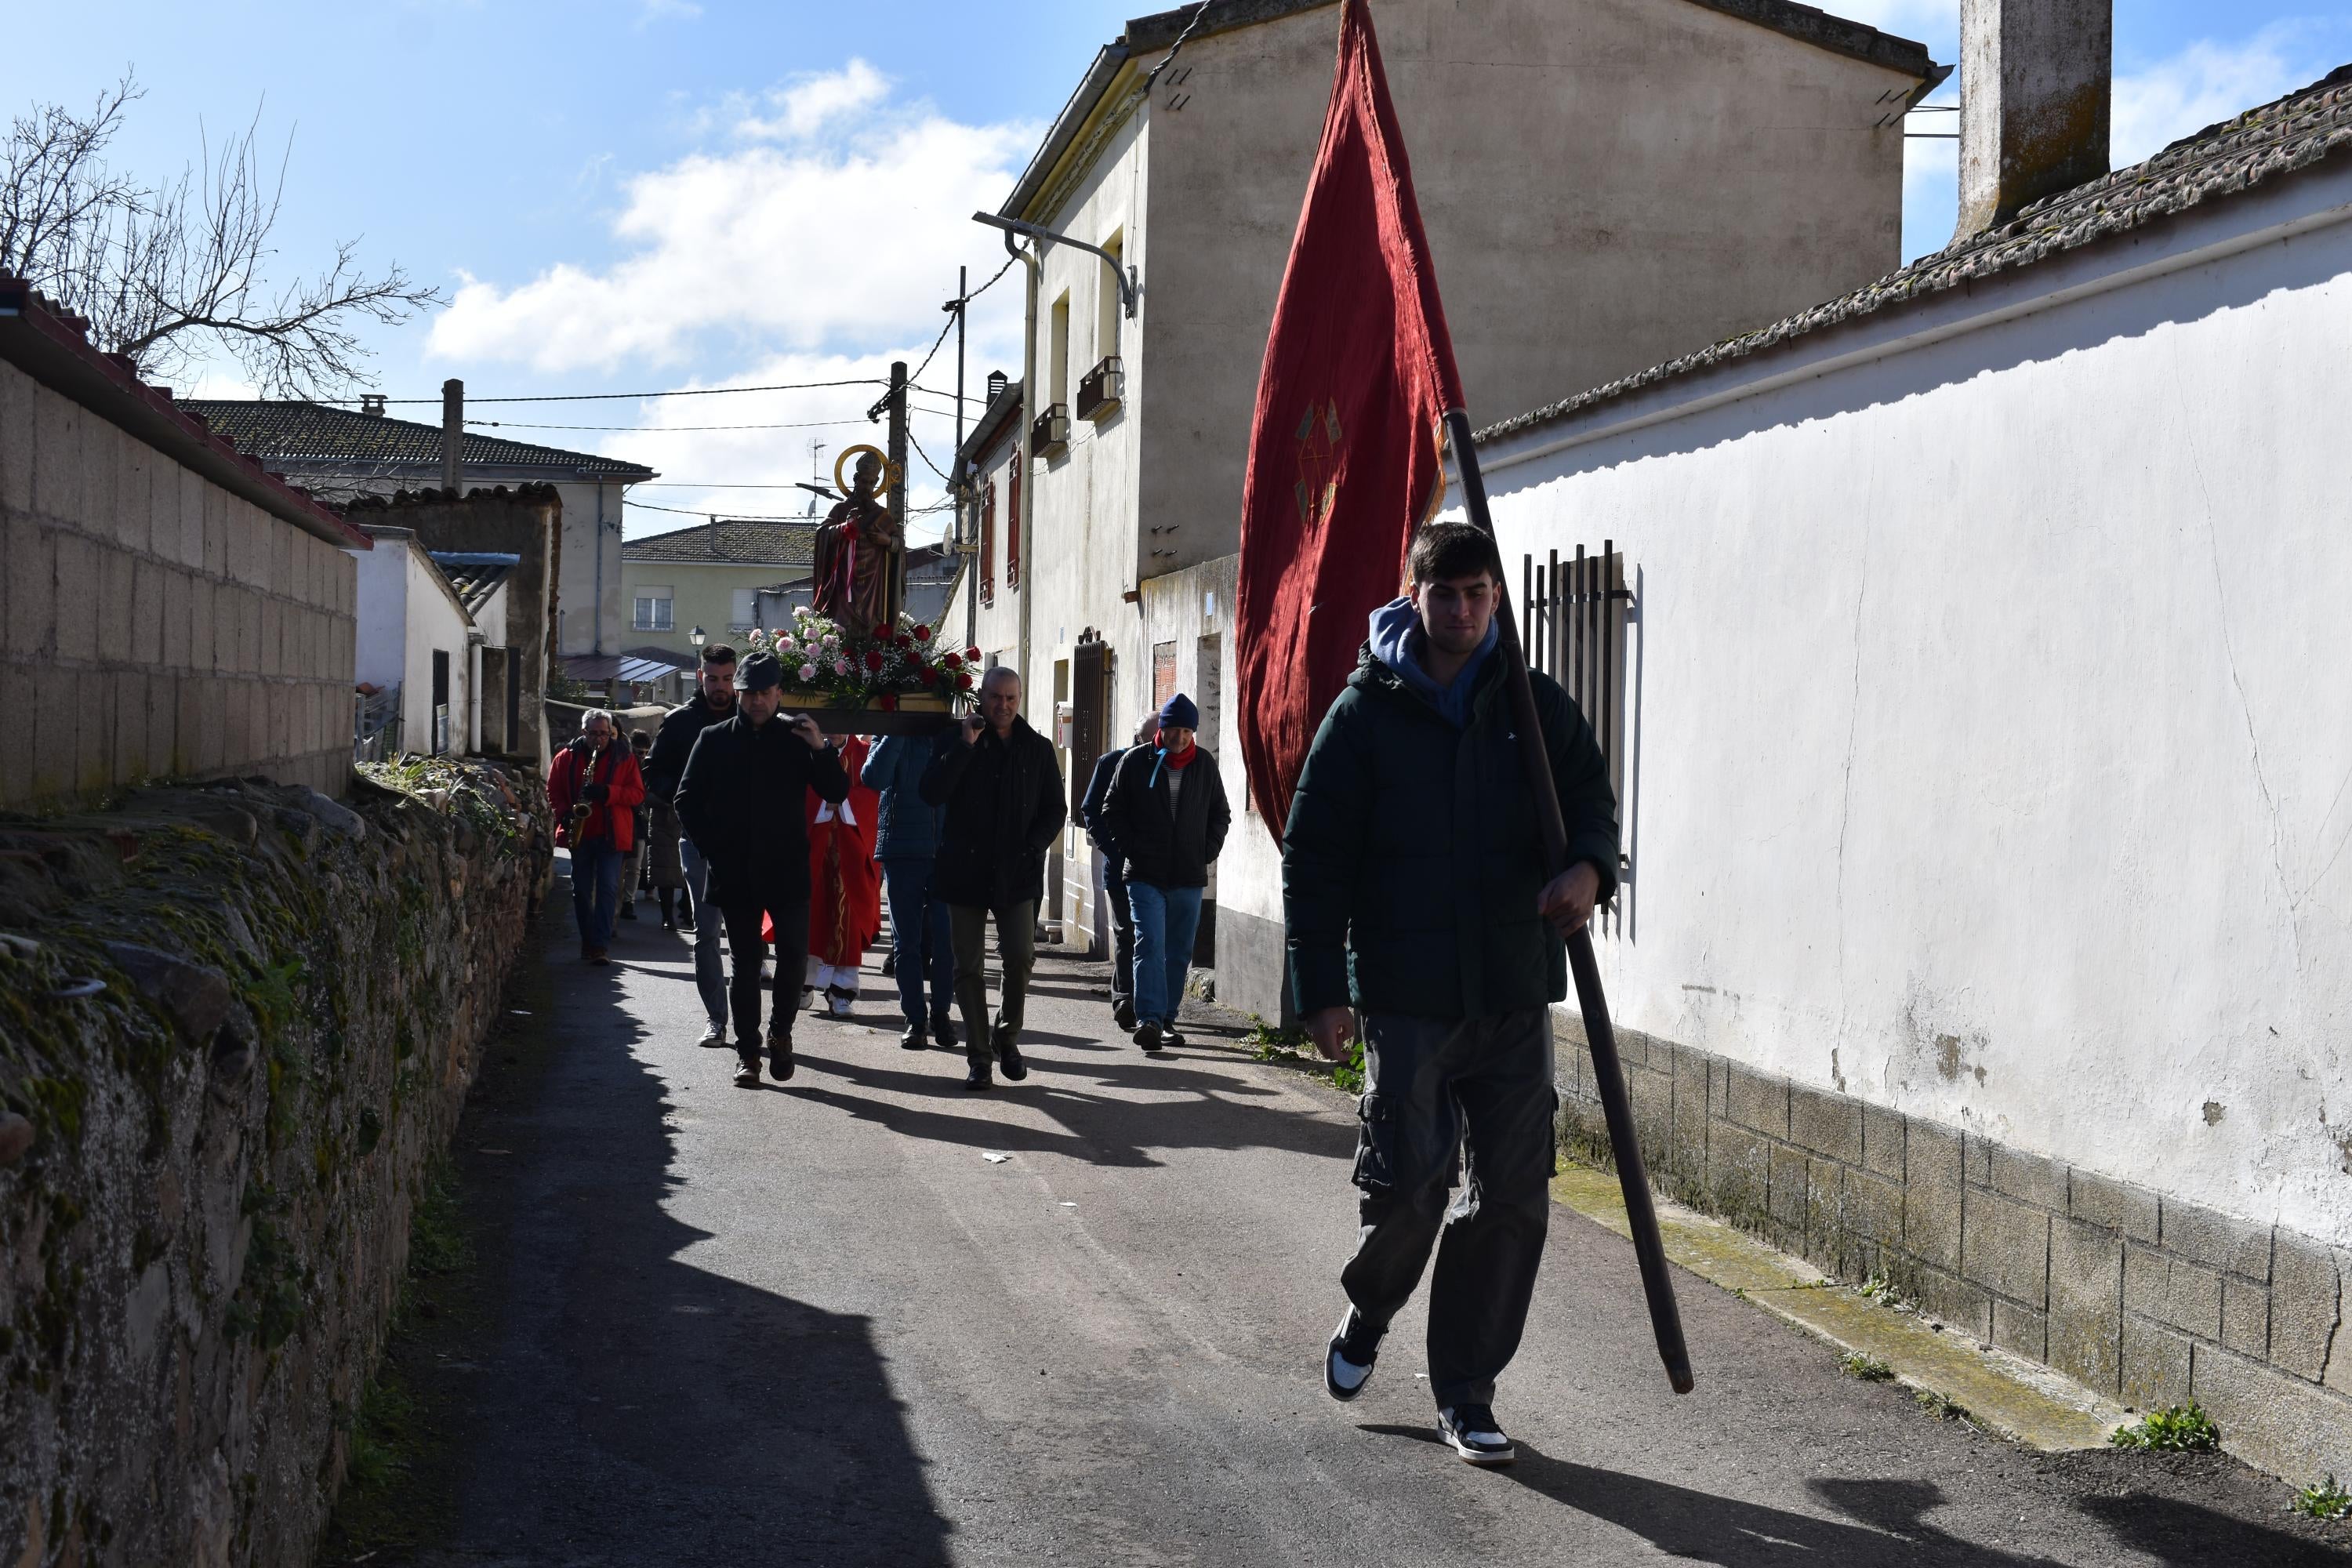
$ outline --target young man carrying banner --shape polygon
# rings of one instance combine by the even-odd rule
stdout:
[[[1496,1378],[1517,1351],[1547,1236],[1556,1109],[1549,1005],[1567,994],[1563,935],[1581,926],[1614,882],[1617,835],[1613,797],[1590,728],[1557,683],[1534,676],[1538,706],[1570,840],[1570,868],[1549,881],[1496,648],[1501,567],[1493,539],[1466,524],[1436,524],[1421,531],[1411,552],[1412,594],[1375,611],[1358,669],[1322,722],[1298,783],[1285,836],[1284,893],[1293,1004],[1323,1055],[1341,1058],[1360,1014],[1367,1077],[1354,1180],[1361,1191],[1360,1247],[1341,1276],[1352,1306],[1326,1351],[1327,1390],[1342,1401],[1361,1394],[1389,1322],[1411,1295],[1436,1246],[1428,1329],[1429,1374],[1446,1439],[1471,1463],[1507,1463],[1514,1454],[1490,1408]],[[1466,1144],[1467,1182],[1449,1205],[1457,1150]]]
[[[1263,820],[1284,828],[1284,889],[1292,1001],[1323,1055],[1339,1059],[1360,1020],[1368,1077],[1354,1180],[1361,1190],[1360,1247],[1341,1279],[1352,1305],[1324,1352],[1327,1390],[1342,1401],[1361,1394],[1386,1329],[1437,1250],[1427,1339],[1430,1376],[1445,1439],[1470,1463],[1507,1464],[1515,1452],[1490,1409],[1496,1378],[1517,1349],[1546,1237],[1555,1110],[1549,1005],[1567,994],[1564,934],[1580,929],[1615,879],[1615,806],[1591,732],[1557,684],[1526,674],[1498,612],[1504,573],[1490,532],[1433,521],[1444,496],[1443,430],[1468,438],[1463,392],[1365,0],[1343,0],[1333,91],[1262,365],[1244,497],[1236,598],[1236,658],[1246,770]],[[1558,851],[1538,790],[1555,796],[1567,833]],[[1450,1205],[1457,1150],[1466,1146],[1467,1181]],[[1410,541],[1410,596],[1391,602]]]

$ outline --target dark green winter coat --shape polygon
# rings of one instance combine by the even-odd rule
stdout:
[[[1467,727],[1458,729],[1367,647],[1312,742],[1284,834],[1283,881],[1291,1003],[1301,1016],[1336,1005],[1427,1018],[1494,1016],[1563,1000],[1568,987],[1564,943],[1537,906],[1547,875],[1500,658],[1486,658],[1472,686]],[[1570,860],[1594,864],[1604,900],[1614,887],[1619,847],[1615,800],[1590,727],[1560,686],[1541,673],[1530,674],[1567,831]]]

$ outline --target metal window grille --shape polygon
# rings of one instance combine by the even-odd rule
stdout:
[[[1559,682],[1592,727],[1622,823],[1625,812],[1626,748],[1624,709],[1626,626],[1634,595],[1626,585],[1624,560],[1610,540],[1593,555],[1580,543],[1569,558],[1553,550],[1542,560],[1524,554],[1521,603],[1525,607],[1523,635],[1530,665]],[[1631,861],[1620,852],[1620,880],[1631,879]],[[1595,921],[1620,920],[1613,900],[1612,910]]]

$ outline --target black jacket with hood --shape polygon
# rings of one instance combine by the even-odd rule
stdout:
[[[977,741],[967,745],[960,725],[939,736],[919,783],[923,800],[943,808],[933,884],[939,897],[949,904],[1000,910],[1042,898],[1046,856],[1067,817],[1061,774],[1052,742],[1017,717],[1008,736],[1000,739],[992,730],[983,730]]]
[[[1176,770],[1165,764],[1160,748],[1142,745],[1128,752],[1118,763],[1099,817],[1125,862],[1125,879],[1163,888],[1205,888],[1209,868],[1220,854],[1230,823],[1229,806],[1213,755],[1196,744],[1193,756],[1182,771],[1181,789],[1175,788]]]

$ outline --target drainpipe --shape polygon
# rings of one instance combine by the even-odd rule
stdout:
[[[1036,337],[1042,268],[1035,249],[1023,250],[1016,246],[1010,229],[1003,239],[1007,252],[1024,261],[1025,277],[1024,371],[1021,420],[1016,439],[1016,458],[1022,482],[1020,515],[1013,522],[1018,531],[1022,569],[1018,623],[1017,664],[1026,702],[1037,686],[1031,666],[1031,621],[1034,565],[1031,521],[1034,514],[1034,490],[1033,433],[1037,409],[1037,367]]]

